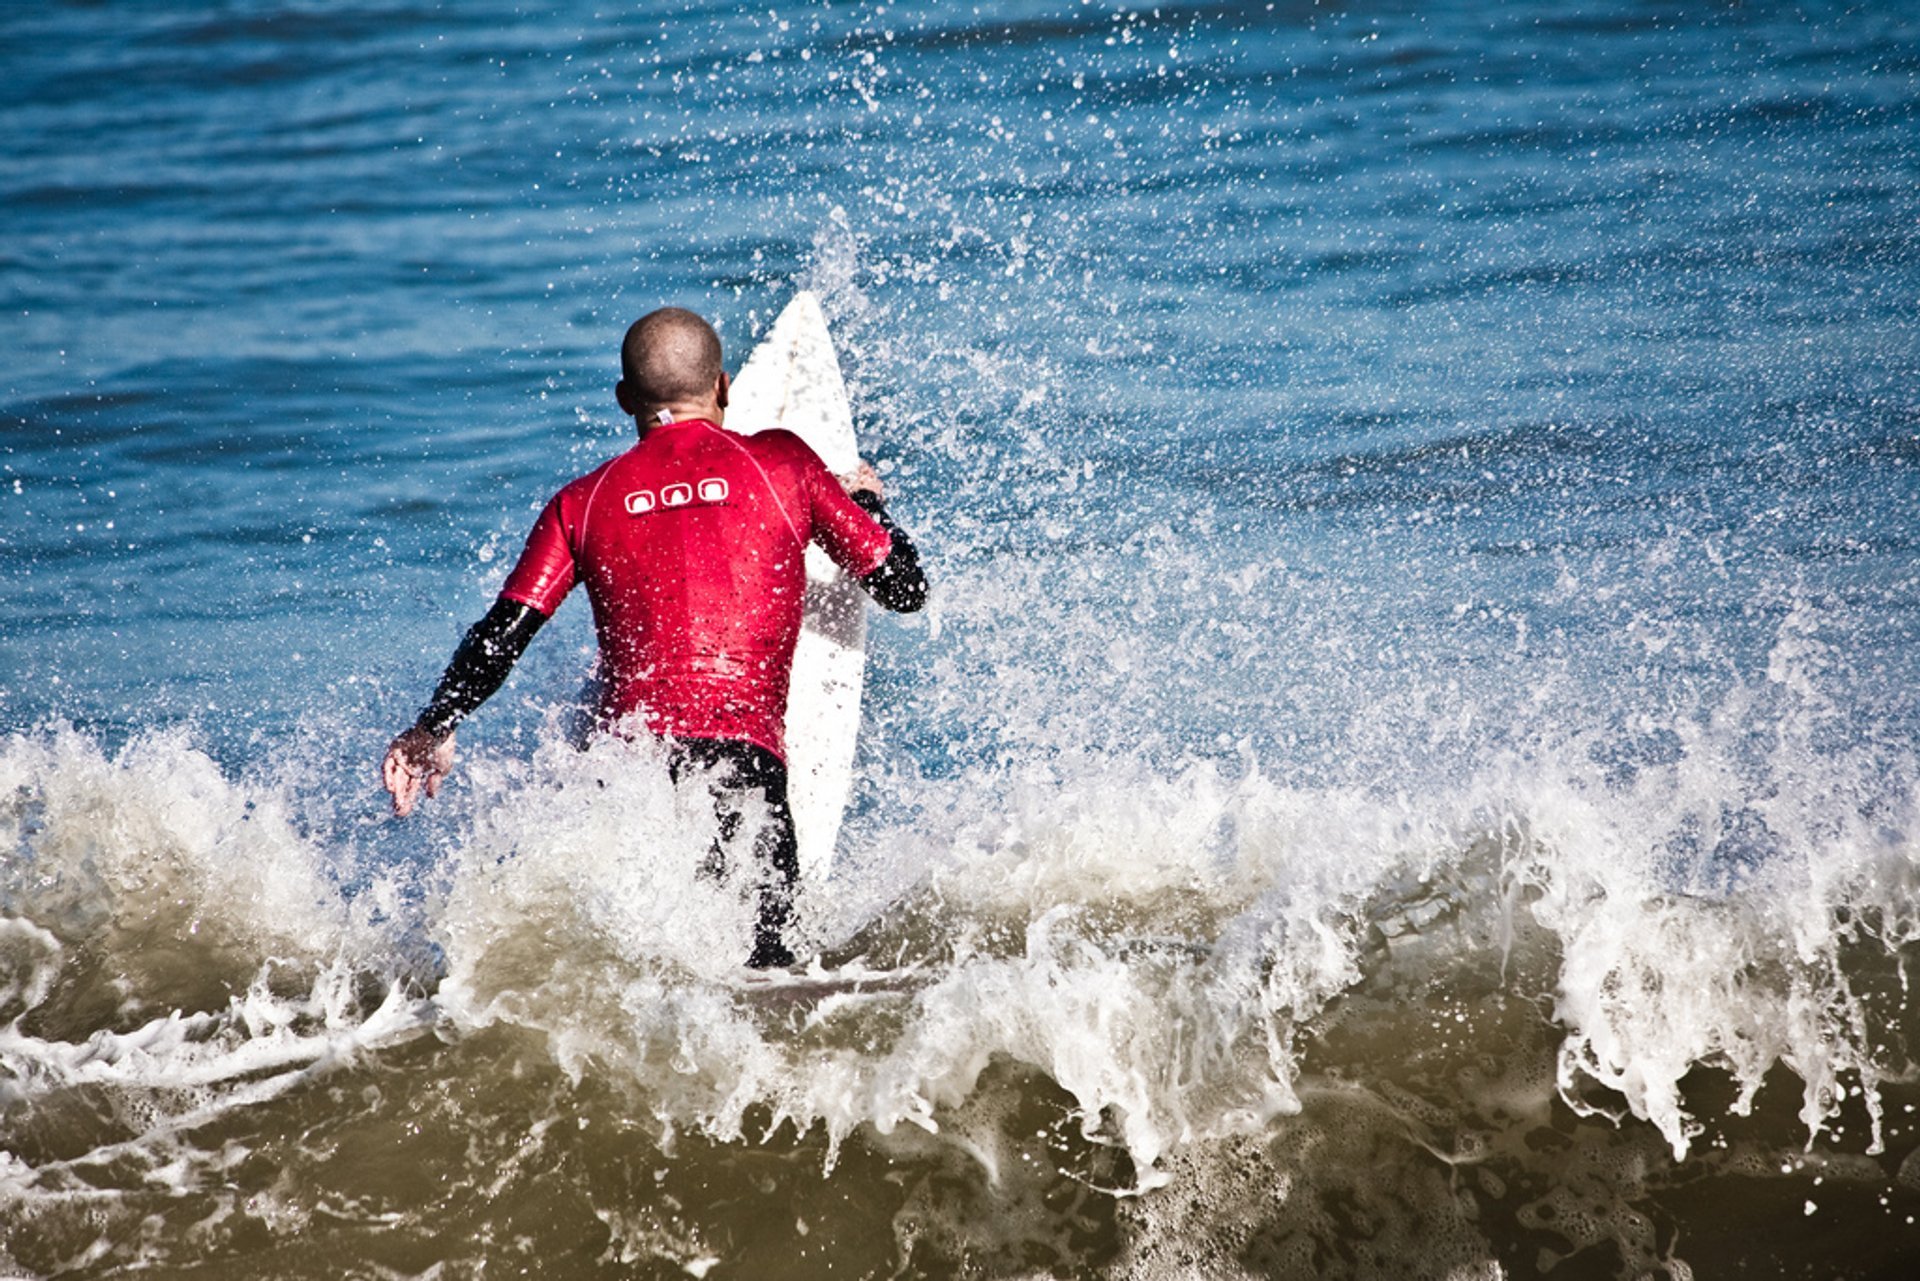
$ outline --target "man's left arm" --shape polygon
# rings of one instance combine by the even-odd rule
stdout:
[[[893,541],[887,559],[871,573],[857,580],[876,602],[891,611],[905,613],[917,612],[925,605],[929,589],[915,547],[904,529],[894,522],[885,509],[880,495],[870,490],[853,491],[850,496],[889,533]]]
[[[885,509],[882,482],[870,464],[863,460],[855,474],[840,480],[846,496],[889,536],[891,542],[884,559],[875,568],[855,578],[875,601],[890,611],[905,613],[916,612],[925,605],[929,589],[916,549],[906,531],[894,521]]]

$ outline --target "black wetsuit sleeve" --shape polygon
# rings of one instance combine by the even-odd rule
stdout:
[[[497,691],[547,617],[528,605],[503,596],[497,599],[486,615],[467,632],[445,671],[428,705],[421,712],[415,726],[441,738],[450,733],[458,723]]]
[[[892,540],[892,548],[886,560],[869,574],[857,580],[875,601],[890,611],[905,613],[916,612],[925,605],[929,589],[914,546],[905,531],[892,520],[885,510],[881,499],[870,491],[860,490],[850,496],[888,532]]]

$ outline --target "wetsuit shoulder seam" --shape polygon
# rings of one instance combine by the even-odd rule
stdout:
[[[777,488],[755,454],[745,446],[744,442],[735,435],[717,426],[709,425],[709,430],[718,436],[748,459],[760,477],[776,507],[779,511],[797,545],[804,550],[807,540],[800,533]]]
[[[593,472],[589,474],[593,482],[582,505],[578,534],[574,540],[576,557],[584,547],[593,505],[600,488],[617,463],[627,455],[623,454],[608,460]],[[565,488],[571,489],[575,486],[571,485]]]

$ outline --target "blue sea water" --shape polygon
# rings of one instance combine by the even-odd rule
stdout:
[[[1711,1275],[1760,1257],[1789,1275],[1898,1275],[1920,1255],[1910,1104],[1920,666],[1920,21],[1898,4],[868,4],[104,3],[0,11],[0,797],[4,799],[0,1271],[338,1276],[303,1230],[367,1275],[750,1273],[1232,1275]],[[797,287],[822,293],[864,435],[937,586],[925,617],[873,622],[861,785],[833,885],[812,891],[816,942],[829,956],[917,957],[935,985],[826,1016],[744,1007],[685,934],[742,929],[735,906],[672,879],[702,841],[640,763],[556,748],[554,726],[592,657],[584,608],[570,603],[463,737],[463,772],[418,822],[386,820],[373,766],[492,595],[546,496],[631,438],[610,394],[624,325],[666,302],[709,314],[737,364]],[[453,1143],[409,1150],[406,1126],[462,1081],[475,1097]],[[647,1152],[544,1138],[503,1176],[497,1154],[580,1119]]]

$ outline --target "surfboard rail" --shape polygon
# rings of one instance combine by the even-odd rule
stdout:
[[[824,878],[830,869],[844,811],[851,793],[865,669],[865,594],[817,545],[807,548],[807,590],[802,628],[793,663],[786,722],[790,803],[794,816],[801,876],[809,881]],[[727,427],[746,435],[777,428],[792,431],[808,444],[836,475],[852,473],[861,459],[851,409],[823,309],[815,293],[801,290],[784,308],[765,337],[752,350],[733,381]]]

